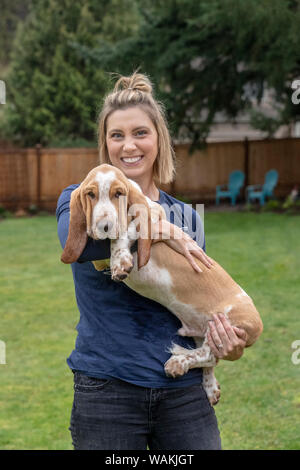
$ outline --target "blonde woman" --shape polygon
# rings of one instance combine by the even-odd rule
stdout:
[[[202,369],[193,369],[183,376],[175,379],[165,376],[164,364],[170,356],[168,349],[173,342],[186,347],[195,347],[192,339],[178,336],[177,331],[181,326],[179,320],[161,305],[137,294],[124,284],[112,281],[109,275],[96,271],[89,261],[110,258],[110,240],[94,241],[90,238],[78,262],[72,264],[77,304],[80,312],[76,345],[67,362],[74,374],[74,398],[70,427],[74,449],[143,450],[174,450],[221,449],[221,442],[214,409],[210,406],[202,385]],[[99,139],[100,163],[109,163],[121,169],[125,175],[139,184],[144,194],[163,205],[170,220],[156,226],[158,236],[165,237],[172,223],[174,238],[164,241],[184,255],[197,270],[191,253],[199,258],[209,267],[212,261],[205,253],[204,233],[200,217],[193,209],[160,190],[158,184],[171,182],[174,177],[174,158],[169,134],[161,106],[153,97],[151,84],[148,78],[135,72],[131,77],[121,77],[116,84],[114,91],[106,97],[99,119]],[[223,318],[217,318],[211,324],[210,346],[218,357],[231,360],[241,357],[245,343]],[[65,188],[59,199],[57,208],[58,234],[63,247],[66,241],[68,232],[70,195],[79,184]],[[181,238],[176,237],[177,226],[188,232]],[[215,345],[224,345],[220,352]]]

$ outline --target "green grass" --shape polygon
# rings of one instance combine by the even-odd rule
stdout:
[[[234,363],[223,361],[216,369],[216,375],[221,385],[222,393],[221,400],[216,409],[224,449],[300,449],[298,418],[300,405],[300,367],[291,363],[292,342],[300,338],[300,257],[300,218],[270,213],[207,213],[205,219],[207,253],[222,264],[254,300],[264,322],[264,333],[254,346],[246,350],[244,356]],[[0,222],[0,257],[1,261],[0,280],[0,339],[6,343],[6,365],[0,365],[0,449],[72,449],[68,428],[73,397],[72,375],[66,364],[66,358],[74,347],[78,317],[70,268],[59,261],[61,250],[56,234],[56,222],[53,216],[21,219],[8,219]]]
[[[224,361],[216,368],[216,375],[221,384],[221,400],[216,409],[224,449],[300,449],[298,417],[300,405],[300,365],[296,366],[291,361],[292,352],[291,345],[294,340],[300,339],[300,260],[299,256],[300,246],[299,234],[300,226],[300,218],[270,213],[260,214],[230,213],[223,214],[211,213],[205,217],[205,225],[208,253],[219,262],[246,291],[253,299],[264,323],[264,332],[256,344],[245,351],[244,355],[240,360],[233,363]]]
[[[0,292],[1,302],[0,339],[6,342],[6,365],[0,365],[1,386],[0,391],[0,449],[72,449],[68,428],[72,401],[72,375],[66,364],[66,358],[73,348],[76,335],[75,327],[78,319],[70,267],[63,265],[60,261],[60,248],[56,233],[56,222],[53,216],[24,219],[10,219],[0,223],[0,253],[1,262]]]

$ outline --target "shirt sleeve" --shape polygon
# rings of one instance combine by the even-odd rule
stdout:
[[[205,252],[206,250],[204,227],[202,220],[198,212],[193,209],[192,212],[192,230],[190,234],[190,235]]]
[[[167,219],[169,222],[181,228],[186,233],[205,251],[206,249],[203,219],[203,215],[201,209],[202,205],[199,205],[200,209],[200,213],[198,213],[198,206],[196,211],[193,209],[191,204],[187,204],[183,202],[171,197],[165,193],[161,191],[163,195],[163,200],[161,204],[165,211]]]
[[[70,212],[70,200],[72,191],[78,187],[78,185],[72,185],[67,188],[63,190],[58,200],[56,212],[57,226],[58,235],[62,248],[64,248],[68,235],[69,228]],[[77,262],[82,263],[88,261],[90,261],[110,258],[110,239],[100,240],[94,240],[89,237],[85,248],[77,261]]]

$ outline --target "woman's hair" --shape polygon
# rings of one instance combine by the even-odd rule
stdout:
[[[135,72],[129,77],[122,76],[116,83],[113,92],[107,95],[98,119],[98,144],[100,156],[100,163],[110,163],[106,142],[107,120],[111,113],[117,110],[138,106],[147,114],[155,126],[158,136],[158,154],[153,166],[153,177],[160,183],[166,184],[173,180],[175,173],[175,158],[171,143],[170,135],[167,126],[162,104],[155,100],[152,93],[152,84],[146,75]]]

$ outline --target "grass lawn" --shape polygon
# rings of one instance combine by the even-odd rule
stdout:
[[[206,245],[208,254],[217,260],[253,298],[264,322],[264,333],[254,346],[246,350],[244,356],[234,363],[223,361],[216,369],[216,375],[221,385],[222,393],[221,400],[216,409],[224,449],[300,449],[299,411],[300,407],[300,365],[294,365],[291,361],[293,341],[300,339],[300,238],[300,217],[269,213],[212,213],[205,214]],[[66,364],[66,358],[73,348],[76,336],[75,328],[79,317],[76,306],[70,266],[63,265],[59,260],[61,251],[56,234],[56,220],[53,216],[3,220],[0,224],[0,256],[1,260],[0,281],[0,339],[6,344],[6,364],[0,364],[0,449],[72,449],[68,428],[73,396],[72,375]]]

